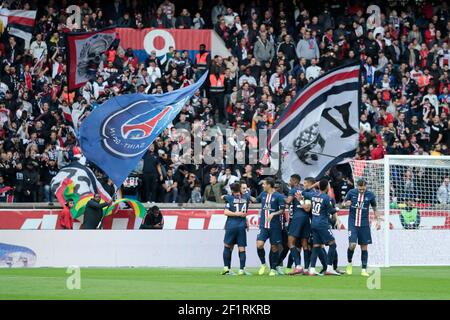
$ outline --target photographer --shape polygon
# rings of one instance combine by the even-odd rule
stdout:
[[[163,229],[164,223],[164,219],[162,214],[158,206],[153,206],[147,210],[147,213],[140,227],[140,229]]]

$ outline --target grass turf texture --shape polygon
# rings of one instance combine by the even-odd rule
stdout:
[[[207,299],[249,300],[260,299],[346,299],[450,299],[450,267],[394,267],[381,269],[381,289],[368,289],[366,285],[367,278],[360,277],[360,268],[353,267],[353,275],[319,277],[297,276],[283,276],[273,277],[256,275],[256,269],[248,269],[255,275],[251,276],[219,276],[221,269],[207,269],[137,268],[81,268],[81,290],[66,290],[66,282],[69,275],[65,273],[66,269],[58,268],[12,269],[0,269],[0,299],[164,299],[181,299],[186,300]]]

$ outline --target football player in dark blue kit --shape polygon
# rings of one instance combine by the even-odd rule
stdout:
[[[303,182],[303,190],[300,194],[296,192],[295,196],[298,201],[303,201],[307,206],[303,208],[307,211],[309,218],[309,234],[307,240],[302,242],[302,247],[304,255],[304,274],[309,275],[308,268],[309,270],[310,264],[311,256],[313,245],[311,230],[311,222],[312,218],[311,209],[311,205],[310,200],[313,195],[319,194],[319,191],[315,188],[318,188],[319,184],[314,178],[310,177],[306,177]],[[322,249],[318,256],[319,259],[322,264],[323,270],[326,270],[327,266],[326,255],[326,250]]]
[[[336,203],[335,199],[332,199],[332,208],[330,209],[329,224],[330,229],[332,229],[336,228],[341,224],[336,213],[340,210],[336,207]],[[333,260],[333,269],[337,272],[341,274],[345,274],[345,272],[338,269],[338,257],[337,250]],[[325,266],[321,272],[321,274],[325,274],[326,270]],[[324,254],[326,257],[326,252],[325,248],[322,248]]]
[[[301,193],[299,185],[301,179],[299,175],[295,174],[290,177],[291,188],[289,192],[289,195],[286,201],[287,204],[292,204],[292,216],[289,222],[288,237],[288,246],[290,250],[290,253],[293,258],[295,265],[294,270],[288,274],[293,275],[303,274],[303,269],[301,266],[301,258],[300,251],[297,247],[297,240],[301,238],[301,246],[304,250],[305,262],[309,260],[308,239],[310,235],[310,219],[309,212],[311,208],[311,200],[299,200],[295,197],[297,193]]]
[[[290,251],[288,245],[288,225],[291,218],[290,219],[291,211],[289,207],[288,212],[284,211],[286,212],[282,216],[283,221],[282,222],[283,226],[282,233],[282,249],[279,255],[279,259],[278,266],[282,268],[283,267],[283,263],[285,259],[288,255]],[[278,181],[275,182],[275,186],[274,188],[276,192],[280,193],[286,203],[287,196],[283,192],[282,182]],[[291,267],[293,263],[291,255],[289,255],[287,268]]]
[[[311,200],[311,206],[312,218],[311,227],[313,239],[313,248],[311,258],[311,264],[309,272],[310,275],[318,275],[315,270],[315,268],[317,257],[322,253],[322,245],[326,245],[329,246],[327,257],[327,264],[326,275],[333,275],[340,276],[340,273],[336,272],[332,266],[334,257],[336,253],[336,244],[335,239],[329,226],[329,218],[330,212],[333,208],[332,201],[329,195],[328,196],[329,183],[327,179],[322,179],[319,183],[320,194],[312,195]]]
[[[234,245],[237,244],[239,252],[240,268],[238,275],[252,275],[245,270],[246,255],[247,237],[246,232],[248,228],[247,223],[246,216],[250,200],[250,196],[246,191],[246,185],[242,185],[239,183],[233,183],[230,187],[232,194],[224,196],[225,203],[224,215],[228,216],[225,226],[224,248],[223,252],[224,268],[222,275],[236,275],[231,270],[231,258]]]
[[[275,183],[272,178],[267,178],[262,181],[263,191],[256,199],[256,202],[261,203],[262,207],[260,217],[260,226],[257,238],[257,251],[261,262],[261,266],[258,272],[259,276],[265,273],[267,266],[266,266],[264,245],[267,240],[270,239],[271,248],[269,256],[270,267],[271,269],[269,275],[272,276],[280,275],[284,274],[282,270],[278,265],[279,259],[279,255],[281,251],[283,222],[283,217],[285,206],[285,201],[282,195],[274,190]]]
[[[367,269],[368,255],[368,245],[372,243],[369,218],[369,207],[371,206],[374,211],[376,219],[376,228],[380,229],[380,217],[376,209],[376,201],[374,193],[367,190],[367,184],[365,180],[361,179],[357,182],[357,188],[350,190],[345,197],[345,204],[349,209],[349,217],[348,221],[349,235],[349,246],[347,252],[348,263],[346,273],[350,275],[352,274],[352,259],[357,243],[361,246],[361,254],[362,270],[361,275],[368,277]]]

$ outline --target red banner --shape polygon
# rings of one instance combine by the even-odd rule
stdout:
[[[181,230],[204,229],[202,230],[223,229],[226,219],[222,209],[161,209],[164,219],[164,229]],[[43,229],[60,229],[58,222],[58,217],[61,210],[0,210],[0,229],[32,229],[36,230]],[[135,214],[130,210],[119,210],[116,214],[106,217],[103,221],[103,229],[138,229],[141,223],[141,219],[135,217]],[[450,211],[433,211],[424,209],[420,211],[421,219],[420,228],[427,229],[450,229]],[[247,216],[248,224],[251,229],[257,229],[259,221],[259,210],[255,209],[250,209]],[[392,210],[390,220],[390,226],[394,229],[402,229],[398,210]],[[340,229],[347,229],[348,215],[348,211],[342,210],[337,213],[341,222]],[[81,221],[76,220],[74,224],[74,229],[79,229]]]

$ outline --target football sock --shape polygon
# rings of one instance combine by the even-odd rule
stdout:
[[[266,262],[265,253],[265,249],[263,248],[261,249],[257,249],[257,253],[259,258],[261,262],[261,264],[265,264]]]
[[[314,247],[312,250],[311,258],[310,262],[310,266],[311,268],[315,268],[316,264],[317,258],[319,255],[321,251],[321,248],[319,247]]]
[[[368,251],[366,250],[362,250],[361,253],[361,259],[362,265],[362,269],[366,269],[367,268],[368,258]]]
[[[306,250],[304,249],[303,251],[304,255],[304,259],[305,269],[308,269],[310,265],[311,257],[311,250],[307,249]]]
[[[293,258],[291,254],[290,253],[288,257],[287,268],[291,268],[294,263],[294,262]]]
[[[279,258],[280,254],[279,251],[274,252],[271,250],[270,249],[269,257],[269,261],[271,269],[276,269],[277,265],[278,267]]]
[[[280,254],[279,257],[279,261],[278,265],[281,266],[283,266],[283,262],[286,257],[287,256],[289,252],[289,248],[286,246],[287,247],[283,247],[283,249]]]
[[[327,253],[325,249],[326,248],[320,248],[319,247],[318,256],[323,268],[326,269],[327,267]]]
[[[336,270],[338,267],[338,254],[336,250],[335,255],[333,261],[333,268]]]
[[[226,247],[224,247],[223,254],[224,266],[231,268],[231,256],[232,252],[230,248]]]
[[[329,265],[333,265],[334,260],[336,252],[336,244],[331,244],[329,247],[327,259],[327,264]]]
[[[245,268],[246,258],[246,252],[244,251],[240,251],[239,254],[240,265],[240,269],[243,270]]]
[[[298,252],[297,248],[294,247],[290,249],[290,254],[292,257],[297,268],[300,267],[301,263],[299,250]]]
[[[349,248],[348,247],[347,253],[347,257],[348,263],[351,263],[352,261],[353,256],[354,252],[354,250],[352,250]]]

